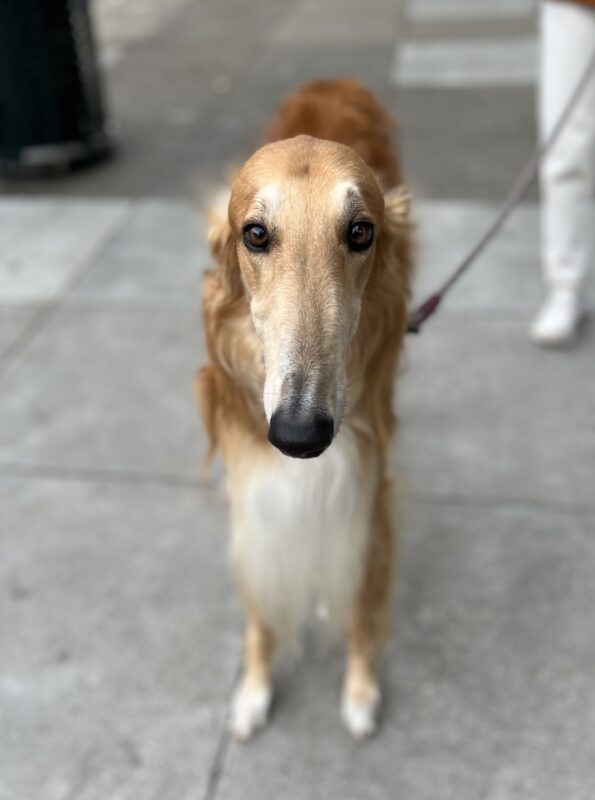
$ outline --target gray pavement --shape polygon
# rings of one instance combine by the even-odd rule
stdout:
[[[239,665],[241,615],[226,563],[226,506],[219,487],[220,466],[207,481],[200,475],[206,442],[193,404],[192,377],[205,355],[198,310],[200,273],[209,261],[196,200],[252,147],[264,120],[290,86],[308,77],[349,71],[370,83],[400,117],[406,171],[415,190],[419,245],[416,297],[422,297],[480,234],[533,141],[533,90],[525,61],[511,77],[510,64],[487,89],[464,78],[454,87],[400,76],[398,64],[420,65],[435,40],[429,59],[452,65],[451,41],[493,39],[531,37],[535,27],[530,3],[493,3],[482,0],[416,0],[407,6],[381,0],[366,4],[329,0],[322,13],[314,2],[223,2],[99,0],[103,50],[123,144],[119,160],[61,182],[1,185],[0,220],[0,800],[292,800],[591,800],[595,795],[595,526],[594,329],[587,325],[579,349],[543,353],[527,343],[526,325],[540,298],[537,206],[530,196],[420,338],[409,338],[398,384],[399,437],[390,457],[396,471],[403,519],[393,639],[381,670],[386,699],[380,733],[364,745],[353,744],[339,724],[341,649],[314,630],[299,657],[277,664],[277,697],[270,727],[247,747],[232,743],[226,729],[227,704]]]

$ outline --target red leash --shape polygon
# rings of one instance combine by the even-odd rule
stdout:
[[[459,280],[498,232],[504,223],[522,200],[536,176],[543,161],[552,149],[595,71],[595,50],[591,56],[564,109],[549,136],[535,148],[529,160],[513,184],[501,205],[496,216],[475,245],[449,278],[438,289],[409,314],[407,333],[419,333],[425,321],[436,312],[444,298],[455,283]]]

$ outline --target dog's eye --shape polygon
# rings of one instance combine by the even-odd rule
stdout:
[[[245,226],[243,232],[243,240],[247,248],[254,251],[263,251],[267,249],[269,243],[269,239],[267,231],[263,226],[256,224],[250,224]]]
[[[347,241],[349,249],[356,252],[368,249],[372,244],[374,237],[374,227],[371,222],[363,221],[359,221],[349,225],[347,233]]]

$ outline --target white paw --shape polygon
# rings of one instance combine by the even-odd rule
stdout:
[[[231,711],[231,732],[238,741],[247,741],[258,730],[266,724],[272,698],[272,692],[270,687],[258,688],[252,688],[244,685],[239,687],[234,696]]]
[[[375,732],[377,725],[376,721],[377,713],[380,702],[380,693],[377,691],[371,695],[370,699],[364,700],[354,700],[345,695],[342,704],[342,718],[345,725],[348,730],[355,739],[361,740],[371,735]]]

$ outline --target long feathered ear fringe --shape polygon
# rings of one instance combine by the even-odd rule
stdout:
[[[213,458],[218,445],[217,424],[216,416],[217,412],[217,401],[211,365],[206,365],[199,370],[195,377],[194,386],[196,400],[201,413],[208,440],[208,449],[200,465],[200,480],[207,480]]]

